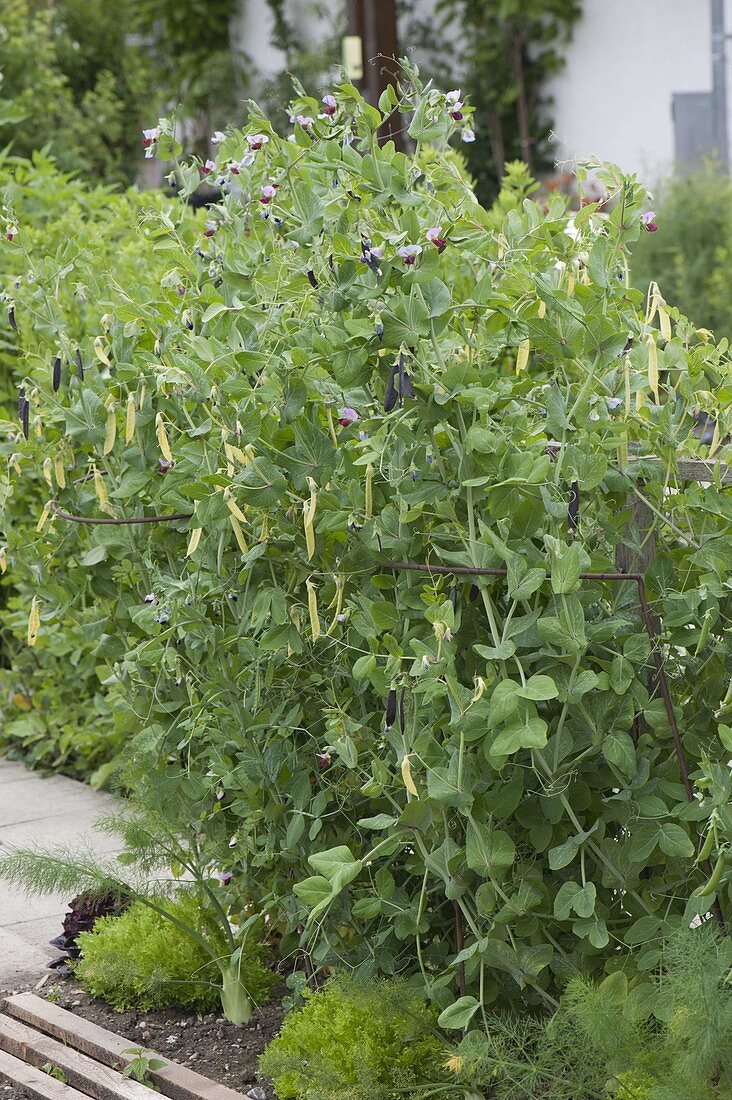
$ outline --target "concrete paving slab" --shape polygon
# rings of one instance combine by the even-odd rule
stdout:
[[[0,928],[0,990],[5,991],[26,988],[31,983],[37,982],[47,970],[47,963],[53,959],[52,948],[47,949],[29,944],[21,937],[4,928]]]
[[[120,849],[119,840],[94,831],[94,822],[115,808],[115,799],[106,793],[96,792],[76,781],[60,776],[43,777],[35,773],[22,770],[21,764],[0,759],[0,855],[18,845],[44,848],[88,846],[97,854],[113,854]],[[64,894],[29,898],[21,891],[0,880],[0,989],[21,988],[43,976],[47,962],[58,954],[48,944],[49,939],[59,934],[69,898]]]

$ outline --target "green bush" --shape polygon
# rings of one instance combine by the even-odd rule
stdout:
[[[0,72],[4,73],[0,93],[0,148],[11,142],[15,154],[26,156],[46,147],[64,170],[76,172],[86,178],[124,185],[133,181],[141,157],[142,93],[147,67],[143,52],[130,44],[127,31],[134,4],[131,0],[65,0],[43,6],[31,0],[4,0],[0,33]]]
[[[217,1009],[220,995],[220,976],[218,968],[194,941],[168,920],[138,900],[119,916],[104,917],[97,921],[92,931],[80,934],[78,942],[83,955],[75,967],[75,975],[88,992],[105,1000],[119,1010],[133,1007],[141,1011],[178,1006],[202,1011]],[[274,979],[272,973],[262,965],[261,948],[253,942],[242,955],[241,970],[242,979],[255,1003],[261,1003],[269,997]],[[194,900],[183,895],[174,901],[161,903],[170,915],[201,926],[202,917]],[[220,948],[222,955],[225,949],[222,941]]]
[[[340,977],[316,994],[308,994],[304,1005],[287,1016],[279,1036],[269,1046],[260,1060],[260,1071],[273,1078],[279,1100],[395,1100],[406,1092],[415,1099],[423,1095],[421,1086],[429,1084],[440,1071],[444,1047],[434,1029],[435,1015],[399,981],[365,982]]]
[[[732,427],[729,358],[682,316],[652,309],[626,281],[626,251],[642,232],[643,188],[611,167],[598,171],[616,202],[571,213],[558,194],[543,209],[524,197],[530,185],[515,172],[512,193],[497,211],[486,211],[440,151],[422,166],[375,138],[384,115],[341,84],[327,116],[315,98],[293,104],[293,140],[281,139],[254,107],[246,133],[232,129],[217,147],[217,165],[181,164],[186,189],[197,187],[202,169],[236,182],[196,235],[172,214],[136,220],[140,268],[109,276],[91,247],[64,276],[42,242],[18,258],[24,230],[1,250],[37,273],[13,292],[29,395],[29,438],[9,443],[28,473],[10,475],[17,498],[61,452],[66,475],[56,497],[65,512],[29,539],[12,533],[7,570],[28,569],[24,610],[41,619],[34,654],[82,611],[99,615],[105,681],[119,689],[120,724],[130,735],[129,784],[163,793],[167,826],[192,844],[205,867],[228,867],[254,913],[266,910],[289,955],[306,951],[316,969],[346,963],[363,974],[419,973],[444,1025],[458,1031],[489,1010],[556,1005],[571,965],[599,980],[623,957],[631,977],[655,965],[660,940],[729,896],[697,863],[712,806],[694,796],[705,760],[722,765],[729,757],[718,718],[729,691],[732,597],[728,584],[732,516],[722,487],[686,481],[678,459],[709,457],[693,431],[696,408],[718,416],[722,440]],[[632,491],[646,500],[656,552],[646,591],[661,624],[672,698],[691,780],[685,789],[669,716],[647,672],[654,662],[635,587],[613,575],[617,558],[640,542],[627,501]],[[455,129],[447,98],[409,78],[381,107],[402,114],[418,145],[447,140]],[[85,286],[82,379],[73,371],[79,281]],[[59,344],[64,352],[64,382],[54,391],[49,368]],[[161,156],[179,155],[169,122],[158,131]],[[92,218],[76,234],[94,240]],[[569,520],[579,490],[579,526]]]
[[[46,339],[43,355],[33,360],[45,379],[50,380],[53,358],[62,354],[65,378],[78,346],[88,367],[96,360],[92,342],[103,333],[99,317],[88,306],[105,285],[138,280],[152,295],[169,272],[165,257],[153,250],[147,218],[175,212],[184,235],[196,226],[197,218],[178,202],[153,191],[142,195],[135,189],[113,194],[108,186],[81,183],[39,152],[31,160],[6,155],[0,158],[0,230],[13,234],[3,250],[0,306],[0,545],[6,570],[0,577],[0,750],[25,759],[33,767],[56,769],[102,786],[110,777],[120,748],[130,731],[114,703],[119,691],[109,663],[124,657],[120,625],[100,617],[93,601],[83,601],[64,630],[55,632],[33,651],[26,646],[28,609],[36,583],[35,553],[41,536],[35,529],[39,512],[57,489],[51,462],[33,472],[22,459],[23,485],[14,484],[10,472],[22,442],[17,423],[18,387],[29,369],[27,340],[32,328]],[[63,553],[44,558],[52,572],[60,562],[71,577],[92,569],[71,529]],[[16,305],[27,292],[38,304],[48,285],[54,286],[53,302],[27,312]],[[9,325],[9,306],[14,305],[18,334]],[[96,273],[88,265],[93,256]]]
[[[631,269],[634,283],[645,291],[651,281],[657,282],[666,301],[677,307],[695,323],[732,339],[732,297],[728,291],[732,274],[732,180],[710,164],[703,172],[670,180],[659,189],[653,201],[659,231],[643,234],[632,248]]]

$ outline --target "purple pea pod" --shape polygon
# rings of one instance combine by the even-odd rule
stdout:
[[[306,273],[308,280],[310,284],[313,288],[317,289],[319,285],[318,281],[313,271],[314,270],[309,269]]]
[[[397,706],[397,694],[396,689],[391,688],[389,692],[387,698],[385,721],[385,727],[388,731],[392,727],[396,718]]]
[[[53,364],[52,373],[52,387],[54,392],[57,392],[60,386],[61,378],[61,357],[56,357]]]
[[[76,376],[79,381],[84,381],[84,368],[80,349],[77,348],[76,353]]]
[[[405,690],[403,687],[400,692],[399,703],[399,720],[401,733],[404,734],[406,729],[405,714]]]
[[[18,333],[18,328],[15,316],[14,306],[10,305],[8,312],[8,320],[11,328],[14,332]]]
[[[399,364],[394,364],[390,369],[384,401],[384,412],[391,412],[395,407],[399,398],[399,394],[396,384],[399,368]]]
[[[26,397],[24,388],[19,389],[18,404],[18,413],[21,426],[25,440],[27,441],[29,437],[29,402]]]

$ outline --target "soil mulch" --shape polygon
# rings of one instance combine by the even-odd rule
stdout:
[[[35,992],[56,1004],[130,1040],[130,1046],[153,1050],[216,1081],[245,1094],[256,1087],[255,1100],[276,1100],[271,1084],[257,1076],[258,1056],[278,1032],[284,1014],[279,1000],[275,999],[258,1009],[246,1027],[238,1028],[215,1013],[201,1015],[173,1009],[148,1012],[116,1011],[104,1002],[87,994],[73,978],[63,978],[50,981]],[[0,1083],[0,1100],[25,1100],[28,1094]]]

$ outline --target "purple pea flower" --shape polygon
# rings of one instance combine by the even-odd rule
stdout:
[[[223,886],[228,886],[233,878],[233,873],[228,871],[224,872],[217,872],[216,877]]]
[[[154,152],[153,146],[158,142],[160,132],[158,127],[142,130],[143,136],[142,144],[145,150],[145,158],[148,159],[153,158]]]
[[[442,226],[428,228],[425,234],[425,238],[429,241],[434,244],[440,254],[444,250],[447,244],[447,240],[442,235]]]
[[[462,130],[461,140],[465,143],[471,143],[475,141],[475,131],[471,128],[467,127]]]
[[[316,754],[316,758],[319,768],[325,768],[329,766],[331,762],[331,758],[329,752],[321,752]]]
[[[260,200],[261,203],[266,205],[276,196],[277,192],[276,186],[267,184],[269,185],[263,185]]]
[[[292,121],[300,126],[305,129],[308,129],[314,125],[314,119],[310,116],[296,115]]]
[[[422,247],[417,244],[408,244],[397,249],[397,254],[402,257],[406,265],[413,265],[415,262],[417,257],[422,251]]]
[[[269,137],[263,133],[256,133],[258,134],[247,135],[246,140],[251,150],[256,151],[263,147],[264,144],[268,143]]]
[[[334,96],[327,94],[322,99],[324,115],[331,117],[335,114],[337,107],[337,102]]]
[[[656,232],[658,228],[657,224],[655,222],[655,211],[648,211],[641,216],[641,223],[648,232]]]
[[[200,168],[200,172],[202,176],[206,176],[216,169],[216,165],[214,161],[208,158]]]
[[[353,409],[349,407],[344,407],[339,410],[338,422],[341,426],[346,427],[360,419],[359,414]]]
[[[223,131],[216,130],[210,140],[212,145],[216,145],[220,144],[225,141],[226,135]]]

